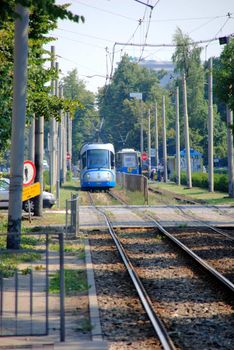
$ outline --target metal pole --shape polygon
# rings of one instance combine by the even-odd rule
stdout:
[[[10,180],[9,203],[8,216],[8,231],[10,234],[7,238],[7,247],[13,249],[19,249],[20,245],[21,224],[22,208],[22,192],[23,174],[24,152],[24,137],[26,113],[26,100],[27,78],[28,46],[28,34],[29,12],[27,8],[17,3],[16,8],[16,13],[20,16],[16,16],[15,25],[14,52],[14,67],[13,98],[12,126],[11,143],[11,163],[10,167],[11,171]]]
[[[186,85],[185,74],[183,74],[182,82],[183,94],[183,106],[184,120],[184,124],[185,144],[186,153],[187,165],[187,184],[188,188],[192,188],[191,168],[190,153],[190,149],[189,130],[188,118],[187,107],[187,90]]]
[[[213,158],[213,87],[212,66],[212,58],[210,58],[209,61],[209,67],[208,88],[208,168],[209,188],[209,192],[214,192],[214,179]]]
[[[150,179],[151,169],[151,129],[150,120],[151,122],[150,117],[150,108],[148,111],[148,174]]]
[[[60,305],[60,341],[63,342],[65,341],[65,309],[64,305],[65,293],[65,285],[64,266],[64,237],[63,233],[60,233],[59,236],[60,259]]]
[[[27,158],[33,162],[34,162],[35,158],[35,115],[33,115],[33,117],[31,119],[31,124],[29,130],[29,143],[28,148],[29,146],[28,157],[30,158]]]
[[[60,163],[61,165],[60,158],[60,152],[61,134],[61,122],[56,122],[56,128],[58,131],[57,137],[56,158],[57,162],[56,163],[57,174],[56,179],[56,205],[58,209],[60,206]],[[58,83],[58,77],[55,82],[55,95],[59,97],[61,97],[60,94],[60,89]],[[57,61],[55,64],[57,73],[59,72],[59,65]]]
[[[177,185],[180,185],[181,183],[181,177],[180,160],[180,130],[179,111],[179,87],[176,87],[176,181]]]
[[[163,141],[163,151],[164,169],[164,174],[163,179],[164,177],[164,182],[167,182],[168,178],[167,177],[167,152],[166,135],[166,128],[165,111],[165,96],[162,96],[162,123]]]
[[[157,103],[155,103],[155,159],[156,169],[159,163],[158,145],[158,124],[157,107]]]
[[[229,197],[234,198],[234,160],[233,141],[233,135],[232,131],[231,126],[233,126],[233,113],[227,106],[227,141],[228,161],[228,187]]]

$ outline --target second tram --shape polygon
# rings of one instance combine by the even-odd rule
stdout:
[[[141,157],[140,152],[137,151],[133,149],[128,149],[126,148],[121,150],[116,153],[116,170],[119,172],[127,173],[132,174],[141,174],[141,169],[142,171],[141,164]]]

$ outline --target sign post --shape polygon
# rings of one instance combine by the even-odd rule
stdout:
[[[35,178],[36,174],[36,170],[35,166],[33,162],[29,160],[26,160],[25,162],[24,160],[23,178],[23,185],[24,187],[28,186],[32,184]],[[31,204],[29,199],[33,197],[34,196],[27,198],[24,200],[28,200],[29,216],[29,221],[31,224]],[[23,200],[24,196],[24,189],[23,192],[23,196],[22,200],[25,201]],[[39,193],[40,195],[40,192]]]

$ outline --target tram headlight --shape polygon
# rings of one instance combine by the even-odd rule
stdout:
[[[90,174],[88,173],[86,174],[85,175],[85,180],[89,181],[90,179]]]
[[[111,179],[111,173],[108,172],[107,175],[107,180],[110,181]]]

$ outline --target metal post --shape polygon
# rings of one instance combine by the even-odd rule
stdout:
[[[209,61],[209,67],[208,88],[208,168],[209,188],[209,192],[214,192],[214,179],[213,158],[213,87],[212,66],[212,58],[210,58]]]
[[[64,237],[63,233],[60,233],[59,236],[59,241],[60,261],[60,273],[59,271],[60,279],[60,340],[61,342],[65,342],[65,309],[64,305],[65,293],[65,285],[64,266]]]
[[[187,109],[187,92],[186,83],[185,74],[183,74],[182,82],[183,94],[183,105],[184,121],[184,125],[185,145],[186,152],[187,166],[187,184],[188,188],[192,188],[191,166],[190,155],[190,149],[189,130],[188,116]]]
[[[29,150],[28,149],[29,158],[27,158],[33,162],[34,162],[35,158],[35,114],[31,120],[31,124],[29,130],[29,142],[28,144]]]
[[[166,128],[165,111],[165,96],[162,96],[162,123],[163,141],[163,151],[164,169],[164,174],[163,179],[164,177],[164,182],[167,182],[168,178],[167,177],[167,152],[166,135]]]
[[[180,130],[179,111],[179,87],[176,87],[176,181],[177,185],[180,185],[181,183],[181,176],[180,159]]]

